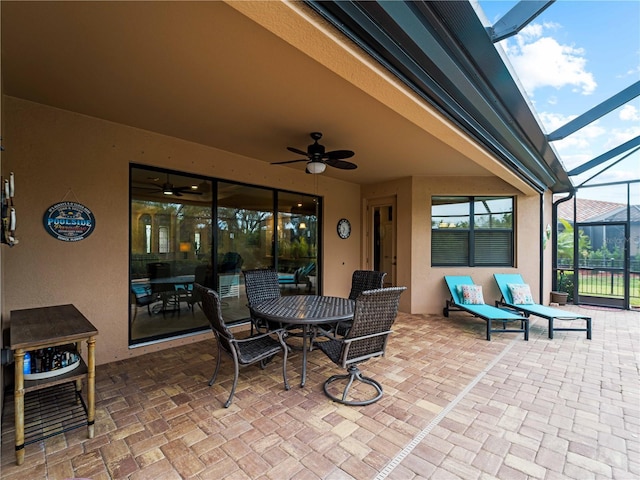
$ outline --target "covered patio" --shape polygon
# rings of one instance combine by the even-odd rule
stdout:
[[[499,298],[493,277],[496,272],[523,274],[537,302],[546,303],[556,282],[554,194],[574,194],[575,186],[493,42],[471,2],[252,2],[2,2],[0,8],[3,42],[0,123],[2,177],[16,183],[16,195],[5,195],[5,205],[18,211],[17,242],[0,249],[0,323],[4,338],[0,374],[2,479],[286,479],[538,478],[543,480],[597,478],[634,479],[640,477],[640,432],[637,312],[570,306],[593,317],[593,340],[575,332],[561,332],[549,341],[545,320],[532,319],[529,342],[520,335],[498,334],[486,342],[483,322],[463,313],[440,316],[447,295],[443,275],[469,275],[485,289],[487,304]],[[293,350],[288,363],[290,391],[283,390],[280,357],[261,370],[256,366],[242,369],[233,405],[222,408],[231,387],[231,364],[224,361],[218,384],[207,386],[218,355],[210,328],[177,300],[176,315],[154,315],[143,304],[136,319],[132,305],[132,282],[152,280],[146,268],[152,261],[209,268],[217,276],[228,253],[243,257],[212,286],[227,289],[225,318],[248,315],[240,276],[243,269],[285,264],[285,244],[301,246],[299,230],[313,233],[285,272],[313,264],[313,275],[282,290],[346,297],[353,270],[387,270],[389,285],[407,286],[386,355],[361,367],[384,386],[384,397],[373,405],[356,408],[331,403],[321,390],[324,380],[341,371],[318,351],[311,351],[306,386],[299,389],[301,351]],[[8,340],[13,311],[65,303],[74,305],[97,327],[95,436],[80,428],[26,445],[24,464],[15,465],[14,365]],[[43,230],[43,212],[64,201],[87,207],[95,217],[95,232],[83,241],[63,242]],[[330,168],[312,176],[305,158],[292,161],[318,130],[328,151],[353,151],[357,169]],[[227,225],[247,211],[267,213],[246,236],[237,236]],[[151,213],[134,208],[152,197],[138,191],[152,186],[156,197],[186,193],[188,201],[165,202]],[[390,237],[386,263],[376,262],[375,230]],[[640,82],[635,82],[615,104],[640,95]],[[293,203],[312,201],[314,210],[299,210],[293,223]],[[208,189],[188,194],[192,179]],[[186,217],[197,227],[181,229],[177,219]],[[179,206],[175,215],[161,211],[169,202]],[[163,278],[197,274],[194,267]],[[635,179],[626,203],[638,193]],[[350,225],[348,236],[339,229],[345,220]]]
[[[222,408],[232,376],[229,362],[223,364],[222,383],[207,387],[216,353],[213,339],[97,366],[97,417],[95,438],[87,439],[83,428],[27,446],[25,465],[15,466],[11,404],[9,400],[2,419],[2,479],[51,478],[133,479],[382,479],[443,478],[564,479],[611,478],[626,480],[640,477],[640,435],[637,313],[610,309],[566,307],[593,316],[594,336],[589,342],[582,333],[563,332],[548,340],[545,321],[533,320],[529,342],[513,334],[496,335],[491,342],[484,341],[482,322],[460,313],[449,316],[399,314],[385,357],[365,363],[362,369],[382,382],[385,392],[382,400],[370,406],[356,409],[331,402],[322,393],[322,382],[338,369],[320,352],[311,352],[307,387],[283,391],[279,357],[263,371],[256,366],[242,370],[236,398],[229,409]],[[294,352],[289,361],[289,379],[293,386],[299,375],[300,352]]]

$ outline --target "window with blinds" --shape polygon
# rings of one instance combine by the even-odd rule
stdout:
[[[432,200],[432,241],[431,246],[432,266],[513,266],[514,252],[513,217],[514,197],[482,197],[434,196]]]

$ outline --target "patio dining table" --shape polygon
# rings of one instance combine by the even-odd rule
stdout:
[[[253,314],[263,319],[291,326],[299,326],[303,329],[302,339],[303,343],[302,348],[302,371],[300,387],[304,387],[306,380],[306,373],[308,342],[312,331],[311,327],[318,325],[350,320],[353,318],[355,302],[347,298],[310,295],[293,295],[291,296],[282,296],[253,306]]]
[[[154,285],[163,285],[184,286],[189,285],[194,283],[195,279],[195,275],[191,274],[181,275],[165,277],[158,277],[149,279],[149,284]]]
[[[180,307],[179,297],[180,293],[187,293],[190,291],[189,286],[195,282],[195,275],[192,274],[182,275],[152,278],[148,280],[152,292],[160,294],[162,297],[162,306],[159,311],[155,311],[152,313],[167,312],[167,304],[171,302],[173,306],[172,310],[177,310],[179,313]],[[178,300],[176,305],[176,299]]]

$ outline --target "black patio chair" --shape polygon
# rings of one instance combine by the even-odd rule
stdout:
[[[366,270],[355,270],[352,275],[352,283],[350,293],[348,298],[354,300],[358,297],[360,293],[364,291],[383,288],[386,272]],[[335,326],[335,332],[339,335],[345,335],[351,326],[352,321],[344,321],[346,322],[341,322]]]
[[[352,284],[349,296],[348,298],[352,300],[356,299],[360,293],[364,291],[383,288],[384,284],[384,279],[386,275],[386,272],[366,270],[355,270],[352,275]]]
[[[397,314],[400,295],[405,291],[407,287],[391,287],[381,289],[365,291],[360,294],[356,299],[353,321],[351,328],[344,337],[338,337],[328,332],[324,332],[326,338],[315,342],[315,346],[324,352],[335,364],[347,369],[347,374],[330,376],[324,383],[324,393],[334,401],[348,405],[367,405],[375,402],[382,397],[383,389],[379,382],[363,375],[357,366],[371,358],[384,356],[389,335]],[[364,395],[360,386],[356,386],[356,396],[349,397],[349,393],[355,381],[371,386],[374,390],[374,396],[362,399],[356,398]],[[340,396],[331,393],[331,385],[338,381],[346,381],[346,385],[343,389]]]
[[[154,284],[153,280],[157,280],[171,277],[172,275],[170,263],[164,262],[155,262],[147,264],[147,271],[149,279],[152,280],[150,283],[152,293],[158,296],[162,301],[162,313],[164,314],[169,311],[174,312],[180,312],[180,300],[187,300],[187,294],[185,289],[176,289],[176,285],[170,282],[165,283],[159,282]]]
[[[148,315],[152,316],[152,309],[151,307],[153,303],[160,301],[158,295],[153,293],[149,285],[145,284],[132,284],[131,289],[131,304],[135,306],[133,316],[131,322],[132,326],[136,319],[139,307],[147,307]]]
[[[221,304],[219,297],[215,291],[195,283],[193,288],[197,290],[202,302],[202,308],[208,320],[217,341],[218,352],[214,374],[209,382],[209,386],[212,386],[216,379],[220,369],[222,353],[226,354],[234,361],[234,378],[232,388],[228,399],[223,406],[228,409],[232,401],[239,377],[239,367],[259,362],[263,370],[267,363],[278,353],[283,352],[283,377],[285,389],[289,390],[286,372],[286,366],[288,350],[283,337],[284,333],[283,329],[252,335],[246,338],[236,338],[226,324],[222,316]]]
[[[268,300],[279,298],[281,295],[277,272],[274,269],[266,268],[247,270],[243,271],[245,286],[245,291],[247,298],[251,319],[256,330],[260,331],[277,330],[282,326],[274,322],[269,322],[255,315],[253,310],[253,306]]]
[[[200,264],[195,267],[194,276],[194,285],[197,284],[204,286],[209,287],[208,282],[208,272],[209,266],[205,264]],[[188,301],[189,307],[193,310],[196,303],[202,308],[201,301],[202,301],[199,293],[194,287],[189,293],[189,297]]]

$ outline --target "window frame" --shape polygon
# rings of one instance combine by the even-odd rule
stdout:
[[[470,195],[431,195],[431,267],[513,267],[515,263],[515,220],[516,196]],[[505,215],[511,213],[511,224],[509,228],[484,228],[476,225],[476,217],[480,217],[481,213],[477,215],[475,206],[478,201],[495,200],[511,200],[511,212],[500,212]],[[468,211],[463,215],[459,214],[454,217],[468,217],[468,226],[464,228],[453,228],[449,225],[450,231],[441,226],[447,222],[435,223],[434,218],[439,218],[434,213],[435,199],[458,199],[462,203],[468,203]],[[493,233],[498,237],[502,237],[502,243],[510,246],[504,261],[483,261],[479,260],[478,250],[481,246],[480,238],[486,239],[488,233]],[[466,254],[458,257],[450,257],[444,261],[434,261],[434,258],[439,256],[434,253],[434,248],[446,245],[448,241],[434,242],[437,237],[444,239],[448,234],[462,247],[458,249],[461,253],[464,248]],[[505,233],[509,237],[504,241]]]

